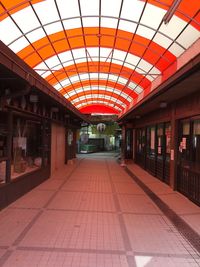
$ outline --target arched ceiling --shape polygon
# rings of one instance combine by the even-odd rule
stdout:
[[[200,26],[199,1],[175,0],[58,0],[0,0],[0,37],[2,41],[57,90],[76,107],[84,113],[114,113],[118,114],[128,109],[129,105],[140,95],[145,96],[151,91],[152,82],[159,77],[162,82],[164,74],[168,67],[173,65],[170,75],[176,71],[177,58],[185,52],[200,36],[199,30]],[[176,4],[172,17],[167,24],[165,20],[173,4]]]

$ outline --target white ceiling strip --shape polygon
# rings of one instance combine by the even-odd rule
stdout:
[[[71,84],[69,79],[64,79],[58,83],[54,85],[54,88],[59,91],[62,89],[62,85],[63,87],[68,86],[72,85]],[[73,83],[79,83],[81,78],[82,81],[87,80],[89,79],[87,78],[86,78],[88,74],[79,74],[79,77],[78,75],[74,76],[72,76],[72,79]],[[134,90],[136,86],[138,87],[140,91],[143,91],[143,88],[137,85],[136,83],[130,82],[127,87],[132,90]],[[118,76],[110,75],[109,76],[109,81],[114,82],[117,80]],[[98,73],[96,73],[96,77],[93,74],[93,79],[91,76],[90,78],[91,80],[94,79],[98,79]],[[123,79],[127,82],[125,82],[121,85],[126,85],[128,81],[128,80]],[[114,80],[113,81],[113,76],[116,79]],[[119,80],[122,81],[122,79]],[[85,80],[84,78],[85,76]],[[101,78],[100,79],[101,81]]]
[[[61,22],[57,22],[59,18],[55,5],[54,0],[47,0],[33,5],[43,25],[54,22],[56,23],[44,26],[48,34],[55,33],[62,30]],[[30,41],[38,40],[44,37],[44,34],[42,30],[38,28],[40,25],[31,7],[29,6],[11,15],[25,34],[32,30],[36,30],[30,35],[29,33]],[[141,23],[152,28],[153,29],[145,28],[141,25],[139,27],[137,33],[138,34],[146,38],[151,38],[153,33],[162,19],[166,11],[160,8],[150,4],[147,4],[142,18]],[[78,6],[77,1],[72,0],[67,1],[68,9],[65,1],[58,0],[58,6],[63,19],[69,19],[63,22],[66,29],[81,27],[81,23],[79,18],[71,19],[70,18],[79,16]],[[121,18],[130,19],[136,23],[141,13],[142,8],[144,4],[142,1],[130,0],[125,0],[123,5]],[[2,41],[8,44],[20,36],[20,32],[13,24],[9,17],[1,21],[0,30],[1,37],[3,36]],[[177,37],[177,36],[187,23],[176,16],[173,16],[173,20],[167,25],[163,24],[160,30],[163,34],[173,39]],[[102,15],[114,16],[118,17],[121,0],[104,0],[102,3]],[[187,48],[191,45],[199,34],[198,30],[189,25],[185,34],[182,38],[178,39],[181,45],[185,46]],[[83,8],[84,12],[93,16],[98,14],[92,12],[92,10],[97,10],[96,5],[97,1],[91,1],[94,4],[87,5]],[[116,28],[117,19],[107,18],[101,18],[106,20],[104,27]],[[88,19],[87,27],[99,27],[99,20],[89,17],[89,18],[84,18],[85,23],[87,19]],[[135,29],[126,24],[121,21],[119,25],[119,29],[130,32],[134,32]],[[155,41],[161,46],[165,45],[163,35],[157,35]],[[27,44],[23,43],[20,49],[19,44],[17,47],[11,46],[14,51],[17,52],[26,47]],[[3,34],[8,27],[9,24],[9,29],[13,29],[9,33]],[[168,39],[167,43],[170,44],[171,40],[166,37],[164,38]],[[177,57],[175,48],[172,50]],[[84,6],[82,1],[81,6]],[[113,7],[110,10],[109,6]],[[175,27],[174,25],[179,25]]]

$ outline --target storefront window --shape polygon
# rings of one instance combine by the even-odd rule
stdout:
[[[160,157],[163,153],[163,124],[159,124],[157,127],[157,151],[158,157],[160,154]]]
[[[138,129],[137,132],[137,152],[139,153],[143,153],[145,148],[145,129]]]
[[[193,161],[197,163],[200,163],[200,120],[195,120],[193,123],[193,154],[192,152],[193,157]]]
[[[68,145],[72,145],[73,141],[73,131],[69,129],[68,132]]]
[[[183,121],[182,124],[182,135],[180,140],[179,141],[179,151],[181,155],[182,160],[190,161],[190,121]]]
[[[155,156],[155,126],[150,126],[152,127],[148,127],[147,132],[147,150],[149,155],[151,156]]]
[[[32,171],[41,167],[42,165],[42,129],[40,121],[23,118],[19,117],[14,117],[13,134],[13,141],[12,160],[11,179],[15,178],[25,173]]]
[[[142,131],[142,138],[141,142],[142,150],[143,154],[145,152],[145,148],[146,138],[145,133],[145,129],[140,130]]]
[[[137,131],[137,152],[140,153],[141,153],[141,131],[139,128]]]
[[[4,183],[6,178],[6,168],[7,150],[7,134],[8,136],[7,127],[7,117],[5,113],[1,112],[0,113],[0,183]]]
[[[170,123],[166,123],[165,126],[165,133],[166,147],[166,154],[170,154],[171,148],[171,127]]]

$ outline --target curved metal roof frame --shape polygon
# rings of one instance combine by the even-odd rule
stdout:
[[[175,0],[88,0],[66,0],[1,0],[0,5],[0,35],[3,42],[9,47],[31,67],[80,110],[86,107],[96,106],[106,106],[112,109],[114,113],[123,113],[133,106],[136,99],[141,99],[150,93],[153,87],[152,83],[157,80],[161,83],[177,71],[177,59],[192,45],[200,38],[200,5],[199,1]]]

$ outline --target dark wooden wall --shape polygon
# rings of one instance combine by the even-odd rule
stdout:
[[[29,173],[22,175],[22,176],[12,180],[10,183],[6,184],[2,184],[0,187],[0,209],[1,209],[7,206],[32,189],[37,186],[41,183],[49,178],[50,174],[50,166],[47,167],[43,168],[42,168],[32,172],[33,173]]]

